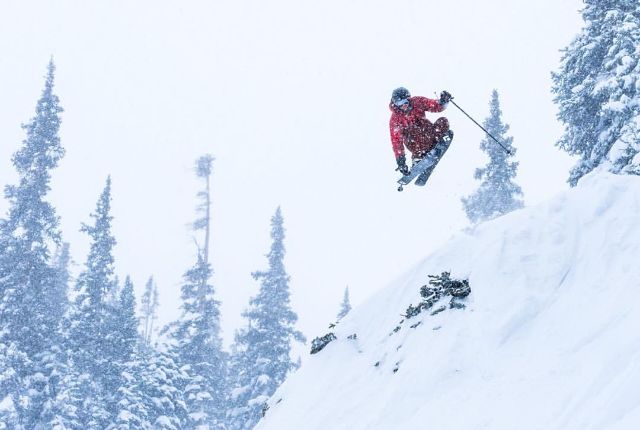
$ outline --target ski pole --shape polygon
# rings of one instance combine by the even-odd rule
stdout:
[[[450,100],[451,103],[463,113],[470,119],[479,127],[490,137],[504,149],[508,155],[512,155],[512,151],[506,147],[497,139],[490,133],[481,125],[466,112],[452,100]]]

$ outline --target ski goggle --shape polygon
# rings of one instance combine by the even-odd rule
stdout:
[[[398,107],[400,107],[410,102],[409,101],[408,99],[400,99],[402,100],[397,100],[393,102],[394,105]]]

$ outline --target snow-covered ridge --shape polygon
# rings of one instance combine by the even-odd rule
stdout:
[[[445,429],[612,429],[640,429],[640,252],[640,177],[593,174],[582,179],[579,186],[541,205],[517,211],[459,235],[411,271],[352,312],[335,329],[336,338],[287,380],[269,401],[269,409],[257,430],[321,429],[338,430],[422,428]],[[419,287],[428,283],[428,274],[438,274],[449,269],[454,277],[468,279],[472,293],[464,300],[467,309],[448,309],[435,315],[425,311],[402,324],[400,330],[391,334],[409,305],[420,302]],[[347,339],[355,332],[357,339]]]

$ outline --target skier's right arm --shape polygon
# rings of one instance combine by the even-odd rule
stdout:
[[[401,125],[394,121],[393,115],[390,121],[390,131],[391,139],[393,150],[398,167],[398,170],[402,172],[405,176],[409,171],[406,162],[404,147],[403,142],[403,138]]]

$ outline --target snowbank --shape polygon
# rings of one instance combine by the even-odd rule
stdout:
[[[474,231],[461,234],[406,275],[348,315],[334,330],[338,339],[330,343],[287,380],[269,401],[269,409],[257,430],[356,430],[416,428],[451,429],[543,429],[547,430],[640,429],[640,263],[640,178],[600,174],[583,177],[579,186],[539,206],[523,209],[477,227]],[[464,309],[448,309],[435,315],[425,311],[405,322],[394,332],[408,306],[420,302],[419,287],[428,283],[428,274],[438,274],[449,269],[455,278],[468,278],[471,290]]]

